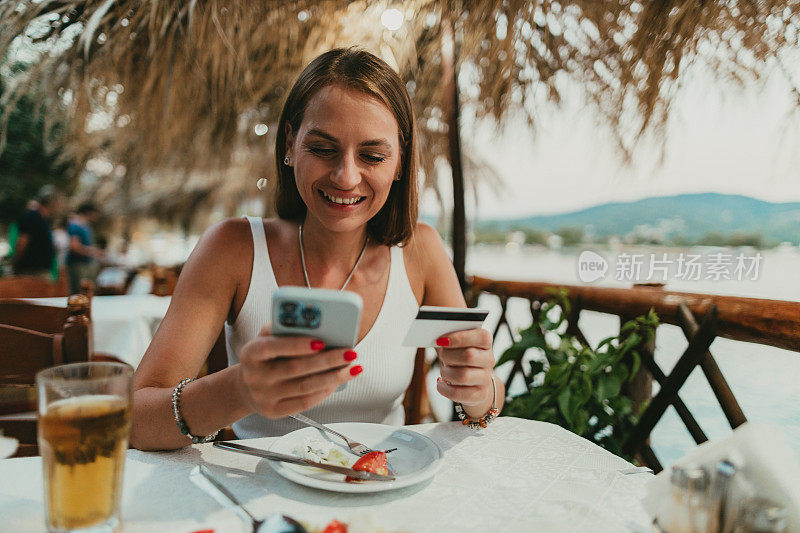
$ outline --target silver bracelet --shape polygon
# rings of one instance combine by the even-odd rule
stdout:
[[[220,430],[218,430],[212,434],[207,436],[198,436],[191,434],[188,426],[182,416],[180,405],[180,398],[183,387],[190,382],[195,380],[192,378],[186,378],[179,382],[177,386],[173,389],[172,398],[172,405],[174,417],[180,432],[190,438],[193,444],[212,442],[218,434]]]

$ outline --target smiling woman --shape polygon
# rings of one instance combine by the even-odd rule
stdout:
[[[366,51],[339,48],[318,56],[301,74],[289,94],[279,122],[276,147],[278,165],[277,218],[228,220],[209,228],[184,266],[169,310],[137,370],[135,380],[132,445],[139,448],[173,448],[213,438],[219,428],[231,424],[238,437],[282,435],[300,426],[287,416],[300,412],[319,422],[373,422],[396,425],[403,424],[402,398],[412,376],[415,349],[401,346],[403,338],[420,305],[466,306],[452,265],[437,232],[417,222],[417,169],[413,111],[403,82],[387,64]],[[293,285],[353,291],[363,299],[363,308],[356,346],[328,351],[319,339],[271,335],[270,299],[277,287]],[[479,419],[504,397],[501,381],[492,379],[493,360],[491,334],[478,328],[439,339],[442,379],[437,388],[442,395],[462,404],[469,417]],[[222,371],[194,380],[223,326],[226,334],[229,366]],[[338,386],[351,381],[350,386],[340,391]]]
[[[402,80],[381,60],[366,51],[337,49],[323,54],[310,63],[299,77],[289,94],[282,113],[276,138],[276,156],[278,180],[275,203],[278,216],[288,220],[299,220],[304,217],[309,204],[295,180],[297,164],[291,161],[296,156],[299,164],[305,152],[320,160],[319,170],[339,165],[338,179],[348,180],[348,173],[365,170],[377,179],[389,178],[384,196],[372,198],[379,209],[368,220],[368,232],[373,240],[389,246],[406,242],[410,237],[417,219],[417,153],[414,117],[410,99]],[[332,198],[352,201],[354,195],[331,194]],[[390,186],[395,194],[387,195]],[[319,196],[330,191],[319,190]]]
[[[382,209],[403,209],[386,203],[392,186],[402,189],[396,182],[401,159],[396,120],[385,106],[374,97],[339,85],[330,85],[319,90],[310,101],[299,130],[293,130],[290,123],[286,124],[286,154],[282,163],[289,171],[280,182],[295,188],[305,209],[306,225],[320,223],[333,229],[358,228],[368,224]],[[391,240],[392,234],[410,234],[412,227],[388,228],[376,222],[372,227],[372,239]],[[412,185],[393,193],[397,197],[411,193],[416,188]]]

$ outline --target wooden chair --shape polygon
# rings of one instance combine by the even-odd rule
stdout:
[[[66,317],[60,330],[54,333],[49,333],[12,325],[0,324],[0,429],[6,435],[18,439],[21,444],[16,456],[35,455],[38,451],[36,444],[36,406],[35,375],[38,371],[55,365],[88,361],[92,352],[91,324],[88,316],[89,300],[85,295],[75,295],[69,298]],[[40,323],[49,328],[53,319],[48,309]],[[34,325],[35,317],[22,312],[22,318],[28,321],[29,325]]]
[[[415,363],[410,384],[406,391],[403,402],[405,413],[405,425],[421,424],[426,421],[432,414],[432,409],[427,392],[426,383],[426,378],[431,366],[425,357],[426,351],[424,348],[419,348],[416,353],[415,359]]]
[[[0,324],[32,330],[48,334],[54,334],[62,331],[66,320],[69,315],[66,307],[43,305],[30,300],[7,298],[2,298],[0,302]]]
[[[68,307],[64,307],[40,303],[32,298],[0,298],[0,325],[14,326],[49,334],[62,333],[65,322],[70,315],[68,298]],[[81,283],[81,295],[88,299],[86,304],[85,315],[91,320],[91,301],[94,291],[94,284],[88,280]],[[75,299],[72,304],[83,309],[84,304],[82,299]]]
[[[67,294],[64,284],[60,282],[55,282],[38,277],[30,276],[9,276],[0,278],[0,298],[25,298],[48,297],[66,296]]]

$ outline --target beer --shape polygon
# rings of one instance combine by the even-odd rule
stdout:
[[[112,395],[96,394],[58,400],[49,404],[39,418],[39,446],[42,455],[48,519],[51,530],[68,530],[89,527],[118,519],[119,505],[125,453],[127,448],[131,414],[130,403],[127,399]]]

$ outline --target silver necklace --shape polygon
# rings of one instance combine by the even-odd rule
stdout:
[[[298,235],[300,254],[301,261],[304,278],[307,287],[311,288],[307,272],[304,254],[303,235],[303,225],[302,222],[299,226],[299,231]],[[366,237],[359,255],[354,265],[339,291],[343,291],[351,279],[362,258],[367,246],[367,239]]]

